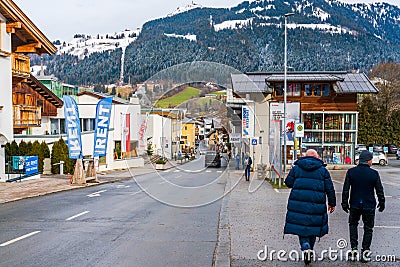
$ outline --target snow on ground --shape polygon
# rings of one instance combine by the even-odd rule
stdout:
[[[197,36],[192,34],[181,35],[177,34],[168,34],[164,33],[165,36],[175,38],[182,38],[187,39],[191,41],[195,41],[197,40]]]

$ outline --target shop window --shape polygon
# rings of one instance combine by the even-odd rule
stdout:
[[[303,118],[305,129],[309,129],[318,130],[322,129],[322,123],[323,117],[322,119],[322,114],[305,114]]]
[[[342,114],[326,114],[325,117],[325,129],[332,130],[342,130]]]
[[[322,133],[320,132],[306,132],[304,135],[304,137],[302,139],[303,142],[310,143],[318,143],[322,142]]]
[[[330,84],[323,84],[322,87],[322,96],[329,96],[330,94]]]
[[[300,96],[301,89],[299,88],[301,88],[300,84],[292,83],[294,84],[289,84],[287,88],[288,88],[287,92],[287,96]]]

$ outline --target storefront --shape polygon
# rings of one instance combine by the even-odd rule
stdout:
[[[302,113],[302,122],[304,122],[304,136],[302,139],[302,151],[312,148],[316,150],[325,163],[330,164],[354,164],[354,154],[357,137],[357,112],[339,112],[331,111],[329,112],[307,111]]]

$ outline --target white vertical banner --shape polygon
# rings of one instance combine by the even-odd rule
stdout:
[[[254,119],[254,113],[253,109],[249,106],[242,106],[242,138],[250,138],[254,137],[254,128],[255,124]]]
[[[121,140],[121,152],[130,152],[130,114],[121,114],[121,124],[122,128],[121,135],[122,133]]]

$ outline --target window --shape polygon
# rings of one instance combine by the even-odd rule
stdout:
[[[322,85],[320,84],[315,84],[314,87],[314,94],[312,95],[317,96],[321,96],[322,90]]]
[[[330,94],[330,84],[323,84],[322,87],[322,96],[329,96]]]
[[[284,86],[283,84],[275,84],[275,95],[278,96],[283,96],[283,92]]]
[[[294,84],[288,84],[287,91],[287,96],[300,96],[301,87],[300,84],[292,83]]]
[[[305,95],[308,96],[312,96],[312,84],[306,84],[304,85]]]

